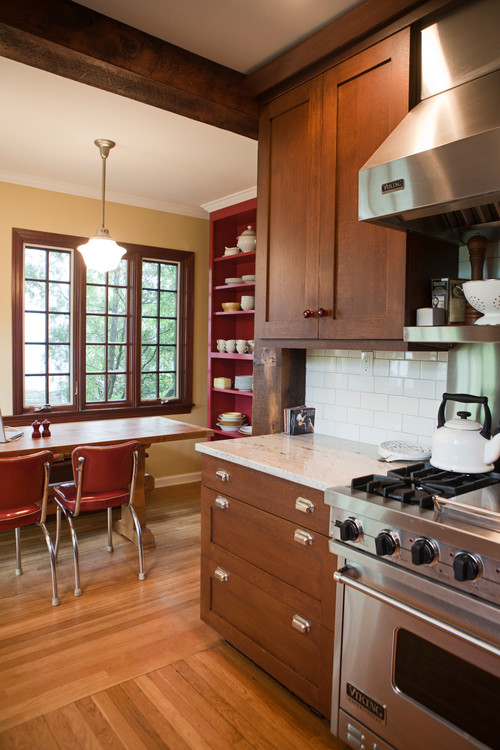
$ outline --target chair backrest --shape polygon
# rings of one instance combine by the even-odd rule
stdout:
[[[45,464],[52,465],[53,457],[51,451],[42,451],[37,453],[24,456],[5,458],[0,458],[0,509],[6,509],[25,506],[33,503],[42,501],[45,488]]]
[[[78,480],[78,459],[82,456],[85,460],[82,481],[82,493],[108,492],[128,487],[131,483],[134,461],[133,457],[134,451],[140,451],[140,443],[136,441],[130,441],[122,444],[107,446],[80,446],[74,449],[72,456],[73,470],[76,484]]]

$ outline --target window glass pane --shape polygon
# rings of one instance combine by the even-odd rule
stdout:
[[[143,289],[142,294],[142,316],[156,316],[158,313],[158,292],[151,290]]]
[[[177,294],[173,292],[161,292],[160,297],[160,315],[164,317],[175,317],[177,313]]]
[[[176,320],[162,320],[160,330],[160,343],[174,345],[176,342]]]
[[[158,343],[158,339],[157,320],[149,318],[143,318],[142,323],[142,340],[143,344],[154,344]]]
[[[45,319],[45,314],[35,313],[25,313],[25,342],[46,342]]]
[[[63,282],[69,282],[71,275],[71,256],[70,252],[51,251],[53,252],[49,252],[49,280],[57,280]]]
[[[142,346],[142,353],[141,366],[142,372],[155,371],[159,368],[158,367],[157,354],[158,350],[157,346]]]
[[[46,307],[46,285],[44,282],[30,281],[26,281],[24,289],[25,297],[25,309],[34,311],[39,310],[45,311]]]
[[[56,343],[70,343],[70,314],[49,314],[48,318],[49,326],[49,341]]]
[[[159,263],[144,261],[142,265],[142,285],[143,289],[147,288],[158,289],[159,273]]]
[[[46,251],[44,250],[25,246],[24,257],[25,278],[38,279],[46,279]]]
[[[106,364],[105,347],[97,345],[87,345],[86,350],[86,372],[104,372],[106,368]]]
[[[67,313],[70,309],[70,285],[66,283],[59,283],[51,282],[49,285],[49,310],[52,311],[63,312]]]
[[[126,289],[120,288],[110,287],[108,297],[108,312],[115,314],[125,314],[127,310],[127,304]]]
[[[117,268],[113,270],[108,273],[108,282],[110,285],[126,287],[127,285],[127,272],[128,264],[126,260],[121,260]]]
[[[104,343],[106,335],[106,327],[105,329],[106,318],[102,316],[87,315],[86,320],[86,337],[88,343]]]
[[[175,358],[176,356],[176,351],[175,347],[168,347],[162,346],[158,348],[160,357],[159,362],[159,369],[164,371],[171,370],[175,370],[175,366],[176,362]]]
[[[87,284],[106,284],[106,273],[97,271],[92,269],[86,269],[86,278]]]
[[[87,313],[97,313],[104,314],[106,311],[106,288],[91,285],[87,285]]]
[[[65,376],[61,375],[49,376],[49,403],[53,405],[62,405],[71,403],[70,396],[70,379],[69,375]]]
[[[157,377],[156,373],[147,373],[141,375],[141,398],[144,400],[158,399]]]
[[[70,369],[70,347],[67,345],[60,345],[52,344],[48,346],[49,354],[49,372],[54,373],[69,373]]]
[[[109,343],[125,343],[126,339],[127,317],[122,317],[114,316],[108,318],[108,339]]]
[[[86,402],[100,402],[105,401],[106,389],[105,391],[106,375],[86,375]]]
[[[46,370],[46,349],[45,345],[31,345],[25,345],[25,373],[30,374],[45,374]]]
[[[34,406],[47,404],[45,391],[46,385],[46,381],[45,377],[33,376],[25,376],[24,381],[25,393],[24,398],[25,404]]]
[[[160,385],[160,389],[159,398],[171,398],[176,396],[176,390],[175,373],[160,373],[159,377]]]
[[[126,376],[124,374],[108,375],[108,400],[112,401],[123,400],[125,399],[126,391]]]
[[[109,345],[108,350],[108,372],[125,372],[127,363],[126,359],[127,355],[126,346],[122,345]]]
[[[161,288],[165,290],[177,290],[177,274],[178,268],[177,264],[161,263]]]

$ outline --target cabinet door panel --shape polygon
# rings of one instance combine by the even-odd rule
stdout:
[[[323,116],[322,211],[319,304],[329,310],[329,315],[320,322],[320,338],[352,339],[375,338],[402,338],[404,321],[406,265],[406,233],[358,222],[358,172],[378,147],[402,119],[408,110],[409,68],[409,31],[405,31],[382,42],[327,72],[323,77]]]
[[[318,77],[265,106],[261,113],[259,146],[258,223],[259,229],[256,260],[258,284],[256,291],[256,332],[259,337],[299,337],[317,334],[317,318],[303,318],[304,309],[315,309],[318,292],[318,259],[320,192],[321,83]]]

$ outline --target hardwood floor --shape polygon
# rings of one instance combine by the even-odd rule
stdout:
[[[58,568],[60,606],[52,608],[48,552],[40,529],[34,528],[22,531],[24,575],[15,577],[14,532],[0,533],[0,746],[1,750],[104,749],[224,749],[347,748],[330,734],[327,721],[316,716],[305,705],[221,639],[218,634],[199,619],[200,491],[197,485],[179,488],[153,490],[148,496],[148,524],[156,539],[157,548],[145,551],[146,581],[139,581],[137,551],[131,543],[114,534],[114,554],[106,553],[105,514],[88,515],[77,520],[83,596],[74,598],[71,544],[68,530],[64,524]]]

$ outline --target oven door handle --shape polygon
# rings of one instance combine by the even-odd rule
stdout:
[[[347,566],[335,572],[333,576],[336,582],[347,586],[414,617],[473,645],[497,657],[500,657],[500,649],[493,644],[480,638],[478,638],[463,630],[447,622],[428,614],[363,583],[346,574],[347,571],[356,569],[350,566]]]

